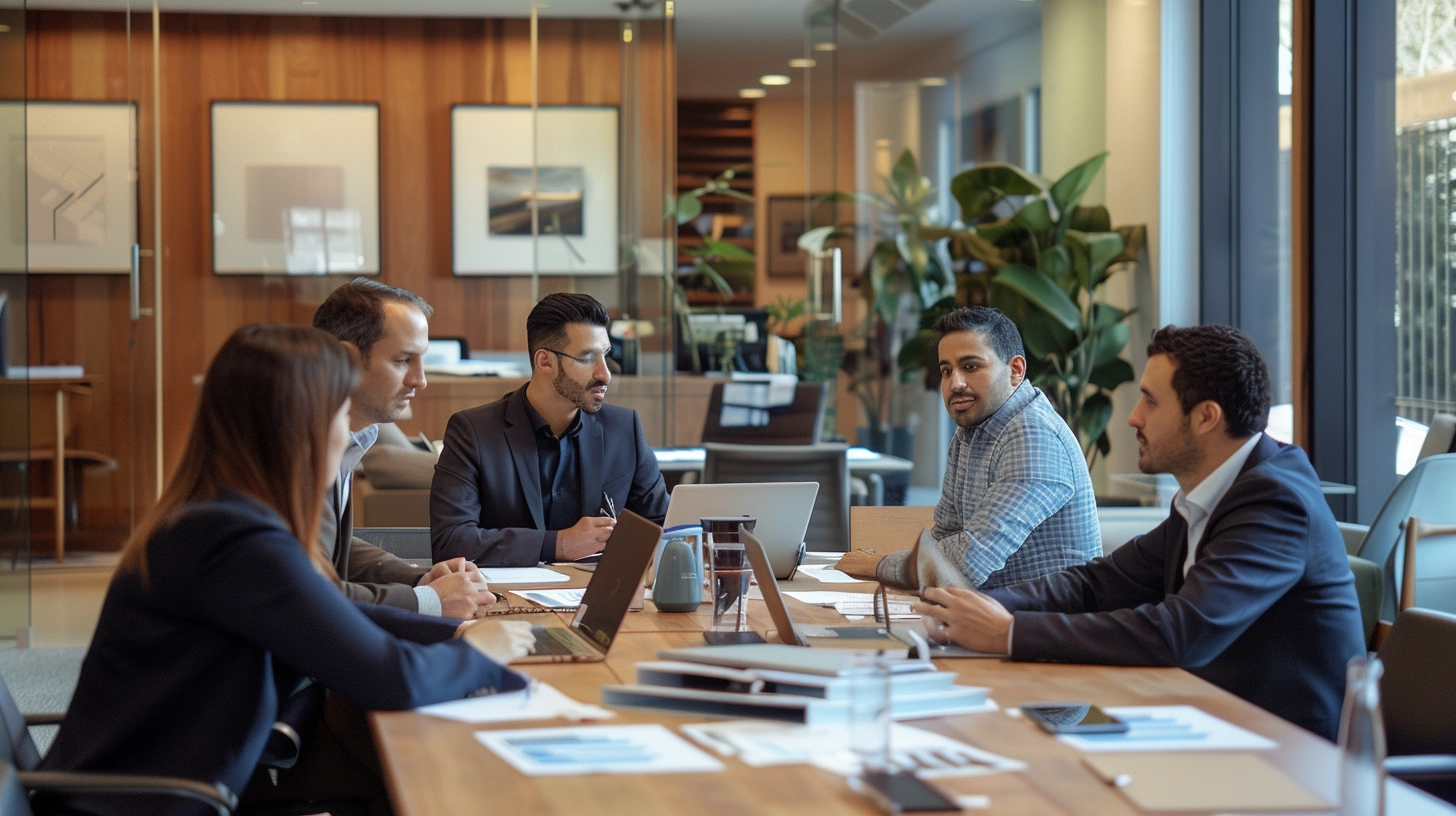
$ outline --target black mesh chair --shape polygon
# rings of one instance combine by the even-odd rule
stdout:
[[[826,444],[805,446],[705,444],[706,454],[703,472],[703,483],[818,482],[819,489],[805,536],[809,551],[847,552],[849,535],[850,482],[846,444]]]
[[[4,739],[0,741],[0,764],[3,768],[3,777],[0,781],[0,814],[31,814],[29,802],[25,802],[25,791],[48,796],[74,794],[137,797],[179,797],[203,803],[222,816],[228,816],[237,806],[237,797],[222,784],[209,784],[185,778],[86,772],[36,771],[40,756],[28,729],[30,725],[53,724],[56,719],[48,717],[38,721],[22,716],[4,681],[0,678],[0,725],[4,730]],[[17,797],[24,807],[18,810]]]

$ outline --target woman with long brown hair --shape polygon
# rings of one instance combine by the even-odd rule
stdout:
[[[43,768],[184,776],[241,791],[257,764],[277,713],[281,678],[310,677],[361,710],[400,709],[461,697],[481,689],[508,690],[524,686],[524,679],[501,666],[528,651],[531,635],[520,624],[467,623],[346,600],[318,541],[321,503],[347,445],[349,396],[359,378],[345,348],[325,332],[306,327],[253,325],[231,335],[208,368],[194,425],[176,472],[123,551],[67,716]],[[94,813],[194,813],[206,808],[176,799],[69,799],[66,806]]]

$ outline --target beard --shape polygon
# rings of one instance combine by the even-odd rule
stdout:
[[[569,401],[579,409],[588,413],[595,413],[599,411],[602,403],[587,393],[596,388],[607,386],[606,381],[592,380],[584,386],[566,377],[564,369],[558,368],[557,374],[553,379],[553,386],[559,395]]]
[[[1140,441],[1138,465],[1140,471],[1147,474],[1168,473],[1176,474],[1188,471],[1198,464],[1200,456],[1191,433],[1191,422],[1185,417],[1182,432],[1166,442],[1160,449],[1154,450],[1139,433]]]

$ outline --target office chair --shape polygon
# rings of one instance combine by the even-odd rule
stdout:
[[[0,813],[8,814],[14,806],[16,788],[23,788],[34,793],[63,794],[90,793],[123,796],[164,796],[184,798],[206,804],[222,816],[228,816],[237,806],[237,797],[222,784],[209,784],[185,778],[106,773],[33,770],[40,762],[39,753],[28,731],[28,726],[43,723],[31,721],[22,716],[4,681],[0,677],[0,725],[4,730],[4,739],[0,739],[0,758],[4,779],[0,781]],[[18,814],[30,814],[28,801],[25,809],[12,811]]]
[[[1456,674],[1450,670],[1450,656],[1456,653],[1456,616],[1424,609],[1406,609],[1399,614],[1378,654],[1386,669],[1381,682],[1381,697],[1388,755],[1386,772],[1449,802],[1456,802]]]
[[[1377,634],[1381,632],[1379,626],[1383,592],[1383,572],[1377,564],[1355,556],[1347,556],[1354,580],[1362,621],[1362,628],[1367,650],[1376,650],[1380,644]]]
[[[816,481],[820,486],[805,537],[809,551],[846,552],[849,538],[850,484],[846,444],[829,444],[806,446],[705,444],[706,455],[703,472],[704,484],[806,481]]]
[[[724,387],[730,383],[715,383],[711,392],[702,434],[702,443],[748,444],[753,445],[814,445],[819,443],[826,409],[827,383],[801,383],[796,386],[794,402],[787,406],[766,409],[769,423],[765,426],[722,426],[722,417]]]
[[[433,562],[430,539],[430,529],[426,527],[358,527],[353,530],[354,536],[399,558],[410,561],[420,561],[420,566],[429,567]]]
[[[1377,515],[1355,554],[1380,566],[1384,573],[1384,582],[1381,621],[1395,620],[1398,595],[1395,577],[1402,567],[1401,544],[1403,522],[1414,515],[1431,524],[1456,524],[1456,502],[1451,499],[1456,493],[1456,454],[1439,454],[1420,460],[1398,484]],[[1433,568],[1445,571],[1444,556],[1440,562],[1433,562]]]

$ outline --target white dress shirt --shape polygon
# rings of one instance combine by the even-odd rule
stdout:
[[[1197,549],[1203,537],[1209,517],[1224,497],[1242,469],[1248,457],[1263,434],[1257,432],[1202,481],[1186,494],[1180,489],[1173,499],[1172,505],[1184,518],[1188,525],[1187,554],[1183,567],[1185,578],[1194,563]]]

